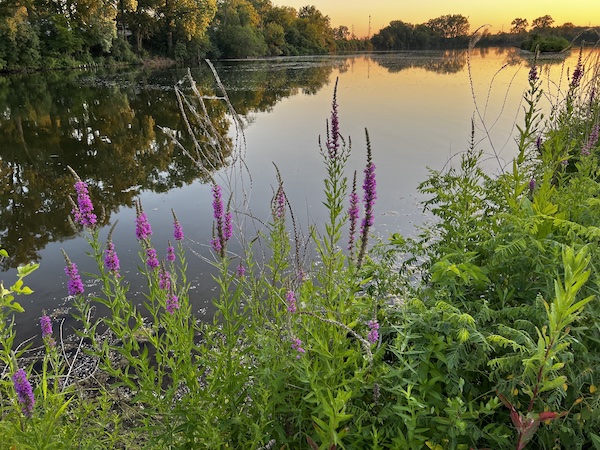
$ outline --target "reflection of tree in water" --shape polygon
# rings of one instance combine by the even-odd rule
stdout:
[[[433,72],[441,74],[449,74],[461,72],[465,68],[467,61],[467,50],[449,50],[441,52],[430,52],[408,53],[404,54],[400,53],[396,53],[389,55],[382,55],[372,56],[371,59],[378,64],[386,69],[391,73],[395,73],[412,68],[421,68]]]
[[[129,206],[141,190],[161,192],[188,184],[197,179],[207,181],[210,175],[199,170],[193,163],[158,126],[175,131],[178,139],[186,148],[191,145],[191,138],[186,132],[172,87],[184,72],[171,71],[160,74],[151,73],[121,74],[115,77],[63,72],[13,76],[0,79],[0,246],[9,252],[10,258],[3,261],[3,269],[39,259],[38,252],[51,242],[70,238],[75,234],[66,221],[71,209],[67,197],[72,190],[73,181],[65,166],[70,165],[89,185],[94,204],[104,210],[103,223],[108,223],[111,214],[124,205]],[[265,65],[253,70],[249,87],[232,91],[230,97],[234,107],[243,114],[258,110],[267,110],[283,98],[298,93],[300,89],[315,92],[327,82],[332,67],[319,67],[313,70],[273,70]],[[226,105],[216,99],[205,102],[213,125],[224,141],[228,140],[229,122]],[[214,82],[208,70],[193,73],[202,94],[215,95]],[[225,154],[213,158],[206,151],[207,167],[219,168],[229,155]],[[236,77],[234,72],[222,78],[226,86]],[[225,152],[232,147],[224,145]]]
[[[251,61],[234,61],[218,64],[216,68],[222,80],[234,107],[241,116],[249,112],[268,111],[281,99],[295,95],[301,92],[306,95],[315,95],[328,81],[330,75],[334,68],[344,68],[348,64],[347,59],[328,58],[320,60],[315,58],[304,58],[293,59],[288,58],[284,59],[271,59]]]

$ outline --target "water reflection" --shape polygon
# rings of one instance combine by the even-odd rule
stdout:
[[[424,51],[417,54],[413,52],[408,52],[405,54],[378,55],[370,59],[386,69],[391,73],[397,73],[408,69],[417,68],[421,68],[434,73],[443,74],[451,74],[460,72],[465,68],[467,61],[467,50],[448,50],[443,52],[436,51],[428,52]]]
[[[409,69],[418,68],[438,74],[455,74],[461,72],[466,68],[468,56],[468,50],[458,50],[454,50],[396,53],[371,55],[369,59],[392,73],[398,73]],[[496,48],[482,47],[473,49],[472,57],[476,54],[481,60],[490,57],[497,62],[497,56],[504,56],[504,65],[509,66],[521,65],[525,61],[531,64],[536,56],[532,53],[523,51],[514,47],[500,47]],[[570,50],[565,52],[548,55],[538,55],[537,60],[539,65],[543,66],[563,63],[570,54]]]
[[[183,132],[186,128],[178,107],[172,87],[186,72],[172,70],[155,72],[144,71],[122,72],[117,74],[61,72],[0,77],[0,246],[9,252],[11,258],[2,260],[2,270],[39,259],[41,250],[50,242],[65,240],[75,235],[66,219],[71,211],[67,196],[72,186],[72,177],[65,169],[68,164],[88,183],[95,205],[103,209],[101,224],[108,223],[112,214],[122,206],[129,206],[140,191],[165,192],[173,188],[189,184],[195,180],[207,181],[210,175],[196,167],[158,126],[174,131],[184,147],[191,146],[191,137]],[[242,115],[268,110],[281,99],[299,93],[316,93],[327,81],[334,67],[344,63],[337,61],[309,66],[300,71],[291,63],[270,64],[258,62],[252,64],[230,63],[218,68],[234,108]],[[213,100],[206,103],[213,127],[223,142],[230,141],[230,122],[223,101]],[[199,68],[193,74],[202,95],[214,96],[217,90],[209,70]],[[203,151],[204,166],[217,170],[227,161],[230,145],[221,145],[222,155]],[[192,123],[192,128],[197,129],[198,124]]]

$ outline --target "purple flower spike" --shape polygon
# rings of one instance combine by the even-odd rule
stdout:
[[[72,213],[77,223],[87,228],[91,228],[97,223],[97,217],[93,212],[94,208],[90,198],[87,184],[80,180],[76,182],[74,186],[77,193],[77,206],[73,208]]]
[[[573,89],[578,87],[579,86],[584,74],[584,70],[582,62],[582,54],[580,50],[578,61],[574,70],[573,71],[572,77],[570,85]]]
[[[52,348],[55,344],[54,340],[52,337],[53,332],[52,327],[52,322],[50,317],[45,314],[40,318],[40,326],[42,333],[42,339]]]
[[[350,224],[349,236],[348,245],[348,251],[352,252],[354,245],[356,229],[360,213],[358,203],[359,205],[359,197],[356,191],[356,170],[354,174],[352,190],[350,196],[350,206],[348,212]]]
[[[169,291],[171,286],[171,278],[169,272],[162,268],[159,272],[159,286],[162,290]]]
[[[285,215],[285,210],[286,198],[284,189],[282,184],[280,184],[273,200],[272,204],[274,219],[277,220],[283,219]]]
[[[538,75],[537,66],[533,65],[530,70],[528,78],[529,82],[533,84],[534,83],[538,80],[539,76]]]
[[[218,253],[221,257],[225,256],[226,243],[232,236],[232,217],[228,206],[228,210],[226,213],[223,206],[222,194],[220,186],[215,183],[212,188],[213,198],[213,210],[215,222],[213,229],[213,238],[211,241],[211,245],[214,251]]]
[[[373,212],[375,201],[377,197],[376,188],[375,165],[372,161],[371,145],[368,132],[366,130],[367,156],[367,163],[364,172],[364,179],[363,186],[364,194],[363,198],[364,206],[364,215],[361,226],[361,245],[359,254],[357,260],[357,266],[361,267],[363,259],[366,253],[368,237],[370,228],[374,223],[374,212]]]
[[[84,293],[84,287],[76,265],[74,262],[73,264],[63,251],[67,264],[65,268],[65,272],[69,278],[67,288],[69,296],[75,296]]]
[[[536,186],[536,182],[535,178],[531,178],[529,184],[529,188],[530,192],[532,192],[534,191]]]
[[[592,129],[592,130],[586,143],[583,147],[581,152],[583,156],[587,156],[591,155],[591,152],[597,143],[599,138],[599,126],[597,123]]]
[[[243,264],[240,262],[236,270],[236,275],[240,278],[244,277],[245,276],[245,272],[246,270]]]
[[[146,264],[149,268],[154,269],[158,267],[159,266],[159,262],[157,258],[157,253],[155,249],[151,247],[146,249]]]
[[[363,218],[362,225],[363,230],[368,227],[372,226],[374,223],[373,208],[375,203],[375,199],[377,199],[376,189],[375,164],[370,161],[364,171],[365,176],[363,185],[364,193],[363,199],[365,206],[365,217]]]
[[[17,396],[17,399],[23,413],[26,417],[31,418],[33,414],[33,409],[35,402],[32,386],[27,379],[27,375],[23,369],[19,369],[13,375],[12,379]]]
[[[119,278],[120,263],[112,241],[109,241],[106,248],[105,252],[104,263],[106,270],[112,273]]]
[[[327,139],[326,146],[328,150],[328,154],[331,159],[336,159],[338,155],[340,145],[339,140],[340,136],[339,127],[338,104],[337,103],[337,85],[338,81],[336,80],[334,91],[332,104],[331,119],[331,123],[327,130]]]
[[[301,355],[305,353],[305,349],[302,346],[302,342],[299,338],[294,338],[291,345],[292,349],[299,353],[296,357],[298,360],[301,356]]]
[[[52,327],[51,318],[48,316],[44,314],[40,319],[40,326],[42,333],[42,338],[44,339],[52,336]]]
[[[182,227],[177,218],[173,209],[171,209],[174,220],[174,238],[176,241],[180,241],[184,239],[184,235]]]
[[[294,291],[289,291],[287,292],[286,297],[287,308],[288,312],[292,313],[292,314],[296,312],[297,310],[296,299]]]
[[[166,304],[166,309],[169,314],[173,314],[175,310],[179,310],[180,306],[178,298],[175,294],[170,294],[167,299]]]
[[[166,259],[170,262],[174,262],[176,258],[175,250],[173,246],[172,247],[169,241],[169,244],[167,248],[167,254]]]
[[[147,216],[145,212],[141,212],[136,219],[136,236],[138,240],[144,240],[148,238],[152,233],[151,227],[148,221]]]
[[[221,189],[219,185],[215,184],[212,188],[213,198],[213,207],[214,219],[218,221],[222,221],[223,217],[223,206]]]
[[[225,215],[224,225],[223,236],[224,240],[227,241],[231,238],[233,234],[232,225],[232,215],[230,211],[228,211]]]
[[[218,238],[213,238],[210,242],[211,245],[213,249],[216,253],[221,254],[222,249],[221,242]]]
[[[368,322],[368,326],[370,330],[368,334],[367,339],[371,344],[375,344],[379,339],[379,335],[378,331],[379,329],[379,325],[377,321],[376,320],[372,320]]]

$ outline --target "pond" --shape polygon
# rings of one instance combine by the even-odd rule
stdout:
[[[324,171],[318,138],[324,141],[336,78],[341,134],[353,144],[348,166],[349,177],[355,169],[361,177],[365,159],[365,128],[369,131],[376,170],[378,193],[375,232],[384,238],[392,231],[410,235],[425,218],[416,186],[427,177],[428,168],[441,169],[469,146],[473,118],[477,147],[485,151],[485,168],[493,173],[502,170],[515,154],[515,127],[521,116],[521,99],[526,86],[531,59],[515,49],[489,48],[471,51],[413,52],[215,62],[216,71],[242,124],[237,132],[224,100],[205,100],[215,136],[200,139],[204,149],[200,169],[166,133],[173,131],[185,149],[193,147],[178,105],[174,85],[186,78],[187,70],[135,68],[115,71],[51,72],[0,77],[0,244],[11,256],[3,262],[1,278],[8,285],[15,279],[16,265],[37,261],[42,267],[26,280],[35,293],[18,299],[26,311],[16,317],[21,339],[35,334],[42,310],[69,321],[62,248],[83,272],[95,272],[85,236],[77,235],[68,223],[73,180],[66,167],[70,165],[89,186],[97,210],[102,209],[102,240],[116,221],[113,237],[133,303],[144,302],[135,232],[133,200],[140,199],[154,230],[152,240],[161,255],[172,237],[172,207],[185,230],[193,306],[196,312],[211,317],[210,301],[215,292],[209,242],[212,235],[211,177],[230,191],[246,195],[248,207],[242,214],[259,220],[246,220],[245,234],[251,239],[269,217],[271,200],[279,172],[300,228],[305,229],[324,218],[323,193]],[[551,102],[558,83],[577,62],[578,50],[540,63]],[[201,94],[211,97],[222,95],[207,64],[190,70]],[[100,291],[92,279],[84,276],[87,294]],[[186,98],[193,96],[186,81],[179,86]],[[220,141],[219,154],[208,144],[212,138]],[[229,249],[235,253],[241,251],[239,243]],[[583,57],[589,57],[594,50],[586,50]]]

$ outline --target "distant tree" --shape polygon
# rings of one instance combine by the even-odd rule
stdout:
[[[447,39],[453,39],[461,36],[465,36],[468,34],[470,26],[468,18],[459,14],[457,15],[445,15],[428,21],[427,24],[434,32]]]
[[[529,24],[527,19],[519,18],[515,18],[511,23],[512,27],[510,31],[512,33],[516,34],[525,33]]]
[[[218,11],[213,24],[214,30],[212,37],[213,44],[218,48],[220,54],[218,56],[233,58],[241,58],[259,56],[264,55],[267,51],[264,36],[259,26],[261,20],[253,6],[248,0],[229,0],[220,4]]]
[[[265,27],[263,32],[265,44],[267,45],[268,51],[269,56],[278,56],[284,54],[286,50],[285,30],[281,25],[274,22],[269,22]]]
[[[319,11],[315,6],[304,6],[298,10],[298,18],[296,22],[296,27],[300,35],[301,48],[303,46],[303,53],[325,53],[333,48],[333,43],[334,39],[332,30],[330,26],[330,18]]]
[[[550,15],[546,15],[537,18],[532,21],[532,28],[537,30],[541,30],[549,28],[553,25],[554,21],[554,20]]]
[[[350,32],[348,27],[343,25],[333,29],[333,34],[335,39],[338,40],[345,40],[349,39],[351,33]]]
[[[0,17],[0,70],[7,69],[13,69],[33,67],[39,66],[40,60],[40,42],[35,30],[30,23],[28,19],[27,11],[25,7],[5,9],[6,15]]]

